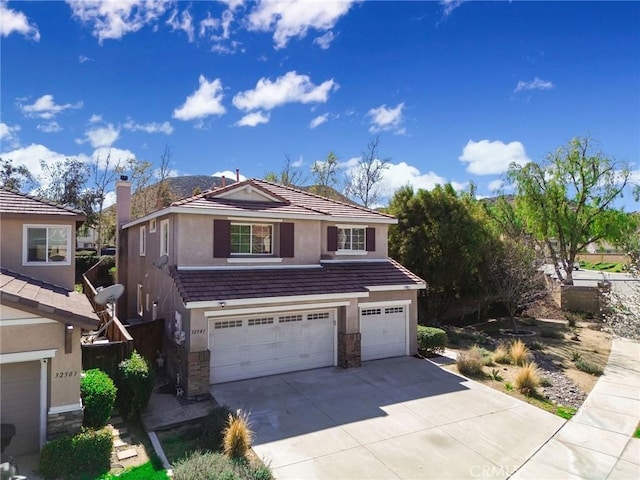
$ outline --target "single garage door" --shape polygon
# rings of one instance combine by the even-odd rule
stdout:
[[[408,306],[390,306],[375,308],[362,308],[360,313],[361,344],[363,361],[407,355],[406,311]]]
[[[293,312],[237,318],[222,318],[209,321],[209,346],[211,353],[211,368],[210,379],[211,383],[219,383],[268,375],[334,365],[335,350],[334,311],[317,311],[315,312]]]
[[[3,423],[10,423],[15,425],[16,433],[4,453],[8,455],[17,455],[39,451],[40,407],[39,403],[40,397],[40,360],[30,362],[10,363],[0,365],[0,417]]]

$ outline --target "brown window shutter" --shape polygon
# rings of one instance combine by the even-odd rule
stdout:
[[[365,235],[366,239],[366,251],[371,252],[375,251],[375,228],[371,227],[367,227],[369,228],[366,228],[366,233]]]
[[[214,220],[213,245],[213,254],[214,258],[226,258],[230,257],[230,220]]]
[[[280,223],[280,257],[286,258],[290,258],[294,257],[294,223]]]
[[[338,228],[335,226],[329,226],[327,229],[327,250],[331,252],[337,251],[338,241]]]

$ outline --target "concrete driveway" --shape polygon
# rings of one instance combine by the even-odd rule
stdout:
[[[210,391],[219,403],[250,412],[252,427],[255,433],[254,451],[272,468],[276,479],[330,479],[507,478],[549,440],[564,422],[561,418],[477,383],[451,373],[428,361],[408,357],[367,362],[355,369],[326,368],[216,385]]]

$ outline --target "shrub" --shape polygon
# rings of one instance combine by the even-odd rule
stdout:
[[[112,413],[116,397],[117,390],[111,378],[104,372],[98,369],[90,369],[84,373],[80,383],[81,396],[84,406],[84,425],[88,427],[100,428],[106,425],[110,418]]]
[[[573,351],[572,352],[572,361],[576,362],[582,359],[582,356],[580,352],[575,350]]]
[[[223,449],[224,431],[228,423],[228,417],[233,414],[227,405],[215,407],[203,420],[203,430],[200,442],[202,448],[217,451],[222,451]]]
[[[598,376],[602,375],[603,371],[600,367],[594,364],[589,362],[582,359],[579,359],[574,362],[577,369],[589,374],[593,375]]]
[[[497,369],[492,369],[491,376],[492,379],[499,382],[502,382],[504,379],[500,373],[501,372]]]
[[[180,460],[173,465],[173,476],[174,480],[208,480],[212,479],[239,480],[271,480],[273,477],[268,467],[261,465],[253,465],[245,460],[234,461],[219,453],[198,451],[185,458]]]
[[[561,332],[554,329],[546,328],[548,329],[542,329],[540,332],[540,336],[543,338],[547,338],[560,340],[564,339],[564,334]]]
[[[522,393],[526,395],[531,395],[535,394],[537,388],[540,384],[540,376],[538,368],[536,364],[532,362],[529,362],[522,365],[522,368],[517,373],[514,379],[515,387]]]
[[[253,433],[250,429],[248,418],[248,414],[238,410],[236,416],[228,415],[228,424],[224,431],[223,448],[224,454],[233,459],[245,458],[251,444]]]
[[[154,372],[147,360],[135,351],[134,351],[129,359],[124,360],[118,365],[119,373],[117,380],[118,394],[118,403],[122,417],[126,419],[137,418],[148,403],[155,384],[155,377]]]
[[[80,432],[74,435],[66,435],[58,439],[46,443],[41,450],[38,469],[40,474],[46,479],[72,479],[93,478],[109,471],[110,467],[110,458],[113,445],[113,439],[110,430],[106,429],[96,430],[83,428]]]
[[[537,351],[542,350],[545,348],[545,344],[539,341],[535,340],[532,341],[528,343],[528,348],[533,351]]]
[[[518,339],[513,341],[510,345],[509,350],[509,355],[511,358],[512,363],[522,366],[529,360],[531,355],[529,350],[525,343]]]
[[[457,356],[456,364],[459,372],[465,376],[474,377],[480,377],[484,375],[483,369],[484,365],[484,361],[482,355],[477,347],[474,347],[465,352],[461,350]]]
[[[443,353],[447,344],[447,333],[443,330],[439,328],[418,325],[417,330],[417,334],[418,350],[422,353],[434,354],[439,355]]]
[[[511,358],[508,347],[503,344],[499,344],[494,351],[493,358],[494,362],[501,364],[511,364]]]
[[[568,420],[574,416],[577,411],[577,409],[573,407],[570,407],[558,405],[556,409],[556,415],[560,416],[560,417],[565,419]]]

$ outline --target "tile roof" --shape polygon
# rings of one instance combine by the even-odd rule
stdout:
[[[51,215],[71,217],[75,217],[82,221],[86,216],[83,212],[52,202],[5,188],[0,188],[0,213],[7,214],[47,215]]]
[[[73,291],[2,268],[0,268],[0,300],[2,304],[10,305],[16,308],[33,312],[48,318],[90,330],[98,327],[99,320],[86,296],[80,293]]]
[[[184,303],[278,297],[331,294],[358,293],[365,293],[369,291],[367,287],[402,286],[424,286],[423,280],[390,258],[388,261],[372,262],[350,262],[324,263],[318,268],[230,269],[204,270],[181,270],[171,267],[170,272]]]
[[[313,216],[325,216],[368,219],[384,219],[391,220],[395,218],[388,214],[365,208],[361,206],[330,199],[301,190],[257,179],[252,179],[230,185],[180,200],[171,204],[172,207],[203,208],[243,211],[298,214]],[[245,186],[250,184],[257,189],[281,200],[280,202],[255,202],[249,201],[243,202],[218,196]]]

